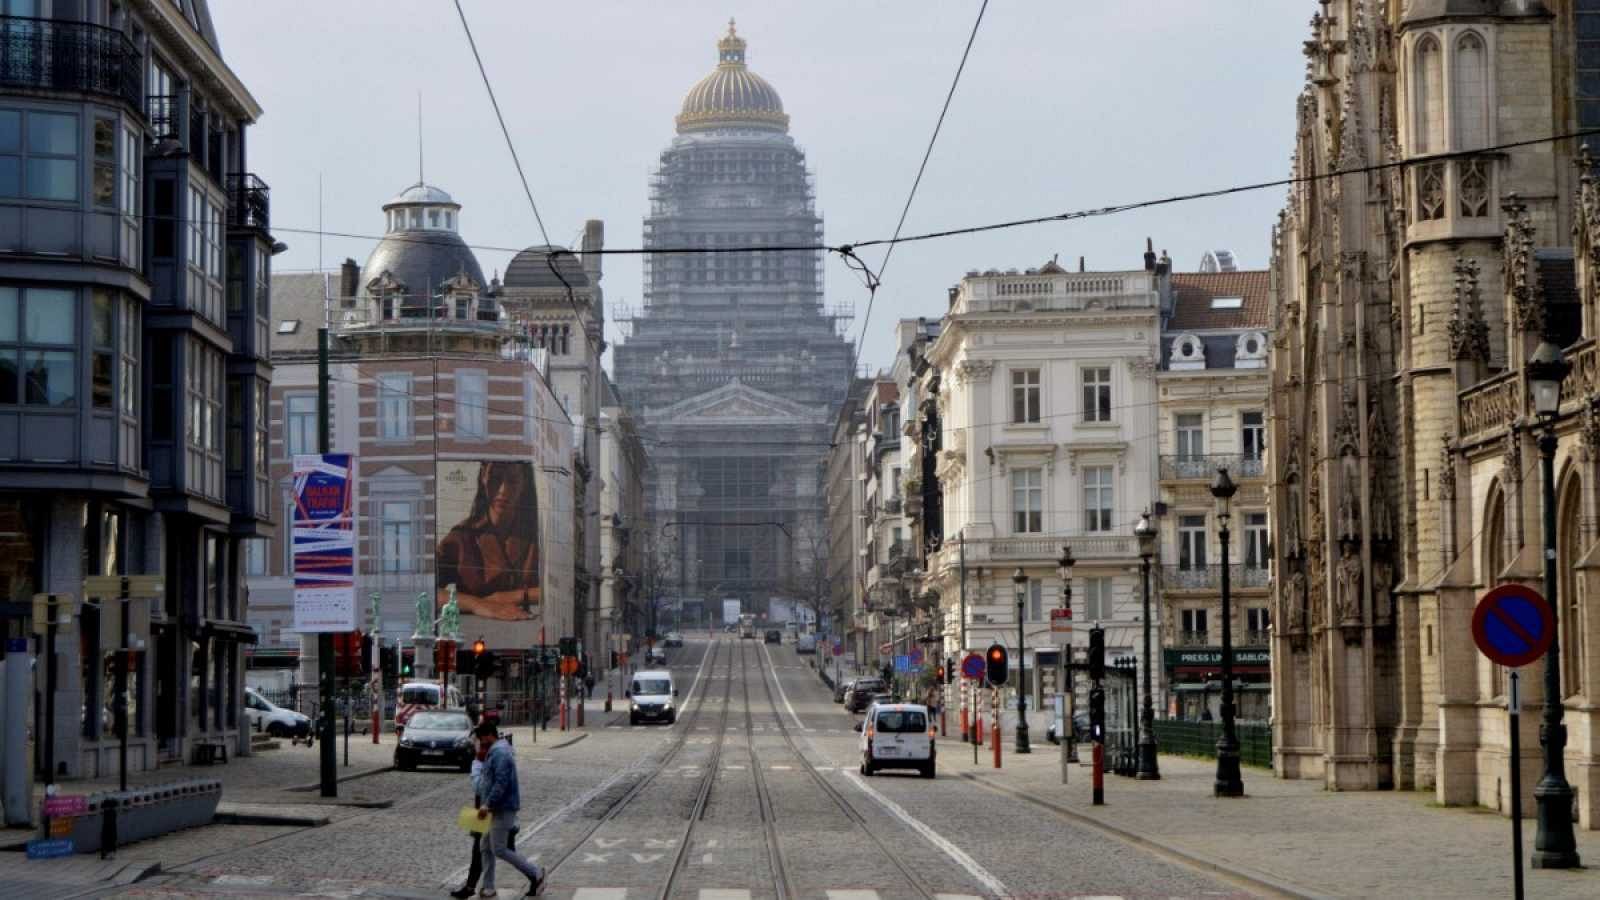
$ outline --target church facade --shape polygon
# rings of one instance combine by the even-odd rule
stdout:
[[[649,557],[643,591],[653,604],[685,604],[684,624],[703,622],[698,607],[720,613],[723,599],[739,599],[746,611],[764,612],[771,597],[798,598],[820,581],[812,570],[827,563],[821,476],[816,460],[827,445],[850,371],[849,348],[838,332],[839,319],[824,308],[821,253],[762,249],[820,243],[822,227],[803,153],[788,134],[788,117],[774,88],[745,65],[746,43],[731,25],[718,44],[718,67],[690,90],[676,119],[677,133],[651,182],[651,209],[643,227],[645,247],[690,250],[647,256],[643,309],[622,319],[627,338],[616,350],[615,377],[622,400],[637,412],[652,458],[646,499]]]
[[[1600,619],[1593,607],[1600,473],[1600,361],[1593,341],[1600,241],[1600,193],[1591,182],[1592,162],[1578,141],[1549,139],[1600,123],[1600,97],[1587,92],[1598,43],[1584,38],[1600,15],[1594,0],[1322,0],[1311,22],[1306,83],[1297,103],[1294,184],[1273,236],[1275,308],[1269,434],[1274,558],[1272,658],[1274,748],[1280,776],[1323,779],[1331,789],[1434,789],[1440,802],[1509,810],[1506,674],[1475,651],[1469,625],[1477,597],[1498,583],[1542,584],[1540,432],[1524,367],[1541,339],[1562,346],[1572,366],[1555,421],[1561,694],[1568,734],[1564,757],[1582,827],[1600,828]],[[1538,716],[1523,715],[1523,796],[1528,813],[1540,773]],[[1524,705],[1543,705],[1542,662],[1522,671]]]

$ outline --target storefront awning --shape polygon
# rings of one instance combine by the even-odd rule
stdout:
[[[208,621],[202,626],[205,632],[230,639],[238,643],[254,645],[259,642],[259,637],[253,628],[236,623]]]

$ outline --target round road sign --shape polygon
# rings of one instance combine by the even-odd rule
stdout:
[[[1504,584],[1483,594],[1475,609],[1472,621],[1473,638],[1481,652],[1493,662],[1512,668],[1525,666],[1539,659],[1550,647],[1555,635],[1555,620],[1549,604],[1537,590],[1522,584]]]
[[[963,659],[961,665],[961,673],[964,678],[977,679],[984,677],[986,669],[983,657],[976,653],[969,653]]]
[[[832,655],[836,657],[843,656],[845,651],[843,646],[842,641],[835,641],[832,646]]]

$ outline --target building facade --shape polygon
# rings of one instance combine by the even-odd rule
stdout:
[[[830,444],[822,463],[827,522],[828,556],[827,564],[831,629],[846,641],[846,652],[852,663],[865,659],[862,617],[864,613],[865,573],[862,563],[861,547],[863,530],[862,471],[862,433],[864,429],[864,403],[871,381],[856,379],[837,415]]]
[[[598,523],[600,571],[597,611],[601,634],[592,654],[599,670],[609,668],[610,653],[628,652],[639,644],[623,640],[623,636],[644,635],[644,620],[640,589],[645,566],[643,542],[634,537],[645,530],[644,487],[649,457],[638,432],[637,424],[606,378],[604,383],[606,400],[600,411],[599,430],[600,464],[599,468],[600,502]]]
[[[1161,366],[1156,375],[1158,420],[1160,565],[1162,667],[1171,690],[1167,714],[1182,719],[1220,719],[1222,520],[1209,486],[1223,467],[1239,489],[1228,510],[1231,631],[1239,718],[1266,722],[1270,714],[1268,573],[1270,540],[1266,471],[1270,272],[1234,270],[1226,250],[1209,253],[1200,273],[1174,273],[1171,277],[1172,301],[1161,332]]]
[[[224,60],[205,0],[7,4],[4,8],[5,53],[0,60],[0,197],[0,524],[6,637],[27,636],[34,593],[59,593],[71,621],[38,647],[35,766],[44,766],[46,668],[56,669],[52,754],[59,776],[101,777],[118,770],[119,654],[128,648],[128,766],[138,771],[187,757],[196,742],[227,742],[236,753],[249,751],[241,700],[243,650],[251,641],[240,567],[242,542],[269,530],[272,513],[265,453],[270,260],[277,246],[269,232],[269,188],[249,171],[246,134],[262,110]],[[129,602],[84,596],[87,576],[161,575],[162,595]]]
[[[576,601],[578,507],[582,499],[578,430],[551,387],[552,360],[571,348],[504,305],[461,236],[461,206],[438,187],[418,182],[383,206],[387,232],[361,268],[347,260],[337,278],[318,274],[284,276],[274,281],[273,355],[278,375],[271,393],[270,477],[279,501],[291,508],[294,456],[318,452],[318,328],[328,325],[330,349],[330,449],[356,455],[357,591],[361,627],[391,646],[414,646],[414,635],[432,636],[432,621],[452,595],[461,607],[461,641],[484,640],[499,660],[490,688],[523,686],[530,674],[522,656],[535,645],[574,635],[580,623]],[[277,529],[251,548],[252,617],[267,646],[280,652],[296,647],[300,684],[315,684],[317,641],[294,632],[290,517],[281,515]],[[414,658],[414,675],[424,677],[435,669],[426,650]]]
[[[705,603],[720,616],[723,600],[738,599],[746,610],[764,613],[771,598],[793,592],[804,576],[805,548],[825,546],[823,485],[816,462],[829,441],[835,414],[848,386],[850,349],[839,333],[840,318],[824,309],[820,253],[759,249],[820,243],[822,227],[803,153],[788,134],[788,119],[776,90],[745,66],[746,42],[731,27],[718,46],[718,68],[689,91],[677,120],[677,134],[651,181],[651,211],[645,222],[644,243],[647,248],[698,248],[707,251],[647,256],[643,311],[623,316],[628,337],[617,349],[615,375],[621,398],[635,410],[652,451],[647,504],[652,554],[659,561],[652,591],[676,604],[688,599]]]
[[[1541,338],[1562,345],[1575,366],[1563,387],[1556,427],[1558,610],[1566,772],[1582,827],[1600,827],[1600,735],[1591,698],[1600,685],[1600,637],[1592,604],[1596,463],[1593,254],[1597,203],[1591,159],[1573,142],[1545,139],[1600,124],[1600,102],[1590,78],[1600,6],[1588,0],[1382,3],[1344,0],[1322,5],[1307,43],[1308,79],[1297,105],[1296,176],[1323,176],[1296,185],[1274,235],[1275,322],[1269,443],[1275,547],[1273,662],[1274,747],[1280,775],[1323,779],[1332,789],[1432,788],[1441,803],[1509,808],[1504,709],[1507,675],[1476,653],[1467,628],[1478,594],[1504,581],[1540,584],[1543,560],[1537,422],[1523,368]],[[1521,673],[1525,702],[1544,703],[1540,663]],[[1537,747],[1537,717],[1522,716],[1524,747]],[[1528,811],[1540,767],[1522,765]],[[1398,166],[1371,174],[1349,170],[1381,163]],[[1526,146],[1476,152],[1521,140]]]
[[[905,495],[912,524],[912,561],[920,576],[909,600],[913,618],[940,640],[946,657],[999,642],[1026,665],[1022,685],[1036,711],[1040,697],[1056,692],[1057,665],[1068,639],[1052,635],[1050,611],[1064,600],[1056,562],[1067,544],[1077,560],[1071,601],[1076,622],[1106,627],[1108,659],[1141,656],[1140,556],[1132,528],[1156,498],[1155,433],[1161,318],[1170,300],[1169,263],[1146,252],[1144,269],[1070,273],[1053,261],[1025,272],[970,271],[950,293],[949,308],[935,334],[908,343],[908,384],[902,396],[907,435]],[[1018,652],[1017,572],[1023,574],[1022,651]],[[1087,629],[1079,627],[1069,641],[1073,647],[1087,647]]]

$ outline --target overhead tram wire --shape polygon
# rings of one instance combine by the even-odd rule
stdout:
[[[875,274],[862,263],[869,295],[867,307],[861,325],[861,330],[851,356],[851,369],[853,374],[870,321],[876,294],[893,253],[925,172],[957,88],[988,5],[988,0],[983,0],[973,25],[916,175],[901,212],[893,235]],[[854,252],[842,254],[848,260]]]
[[[1291,177],[1089,209],[920,233],[896,238],[877,238],[842,244],[742,245],[694,247],[604,248],[585,252],[594,255],[679,255],[766,252],[828,252],[852,259],[857,249],[957,237],[1035,225],[1109,216],[1136,210],[1334,179],[1345,175],[1374,173],[1396,168],[1465,158],[1542,144],[1600,136],[1600,127],[1466,150],[1446,152],[1399,161],[1372,164],[1346,169]],[[269,227],[274,232],[377,242],[381,241],[447,244],[446,240],[425,235],[390,234],[386,235],[275,225]],[[145,221],[188,223],[186,216],[144,212],[137,217]],[[528,248],[466,243],[469,249],[491,252],[518,253]],[[82,214],[127,217],[118,211],[88,210]],[[301,271],[336,271],[332,269]],[[449,241],[449,246],[462,246]]]
[[[552,245],[550,241],[507,126],[460,0],[455,0],[455,6],[478,69],[509,151],[525,192],[543,240],[547,247]]]

